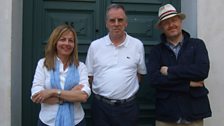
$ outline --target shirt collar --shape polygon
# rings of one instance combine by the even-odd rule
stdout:
[[[61,63],[62,63],[61,59],[57,56],[56,55],[56,60],[60,62]]]
[[[180,42],[176,45],[172,44],[172,43],[168,41],[167,40],[165,44],[170,47],[174,47],[172,48],[180,46],[180,48],[183,44],[184,40],[184,36],[183,36]]]
[[[65,71],[63,72],[67,72],[68,70],[68,66],[65,70],[63,69],[64,65],[60,58],[57,56],[56,55],[56,60],[59,61],[59,71],[61,72]]]
[[[129,42],[128,39],[127,35],[128,37],[128,35],[125,31],[126,36],[125,40],[117,47],[125,46],[123,47],[127,47]],[[107,34],[106,39],[106,43],[104,44],[109,45],[113,45],[112,41],[110,39],[109,34]]]

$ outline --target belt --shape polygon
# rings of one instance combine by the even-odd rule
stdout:
[[[95,98],[105,103],[112,105],[119,105],[127,103],[133,101],[135,99],[135,95],[130,97],[130,98],[120,100],[110,99],[103,96],[97,95],[99,94],[94,94]]]

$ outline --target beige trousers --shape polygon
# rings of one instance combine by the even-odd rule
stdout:
[[[203,126],[203,120],[197,120],[199,121],[195,121],[189,124],[182,124],[170,123],[168,122],[156,121],[156,126]]]

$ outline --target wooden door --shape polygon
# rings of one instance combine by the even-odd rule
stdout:
[[[22,80],[23,84],[22,105],[22,126],[35,126],[37,122],[40,106],[32,103],[30,99],[30,90],[32,83],[33,76],[38,60],[44,56],[44,47],[51,32],[58,24],[65,23],[74,26],[78,35],[78,39],[79,57],[81,61],[85,62],[87,52],[90,42],[107,34],[107,31],[105,25],[105,18],[106,8],[109,4],[114,3],[122,4],[127,11],[128,21],[127,33],[139,39],[144,43],[145,51],[146,63],[149,62],[148,59],[149,52],[152,47],[159,42],[159,32],[154,27],[155,22],[156,24],[157,18],[158,8],[165,3],[171,3],[179,9],[180,9],[180,0],[24,0],[23,43],[23,71]],[[140,117],[139,126],[154,126],[155,117],[154,95],[154,91],[148,84],[148,78],[147,74],[140,85],[140,89],[137,95],[137,99],[140,106]],[[87,103],[83,104],[86,114],[87,126],[91,126],[90,103],[92,98],[90,98]]]

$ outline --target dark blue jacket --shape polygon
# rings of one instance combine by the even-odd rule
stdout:
[[[148,71],[149,73],[150,83],[156,90],[156,119],[161,121],[176,122],[180,117],[190,121],[206,118],[211,116],[211,111],[207,94],[209,93],[206,87],[190,87],[190,81],[201,81],[205,80],[208,76],[209,68],[209,59],[207,50],[205,45],[203,41],[199,39],[191,38],[187,32],[183,31],[184,38],[182,46],[176,59],[174,52],[166,45],[166,38],[164,34],[161,35],[161,43],[153,47],[149,55]],[[161,74],[160,71],[161,66],[168,66],[168,75],[166,76]]]

